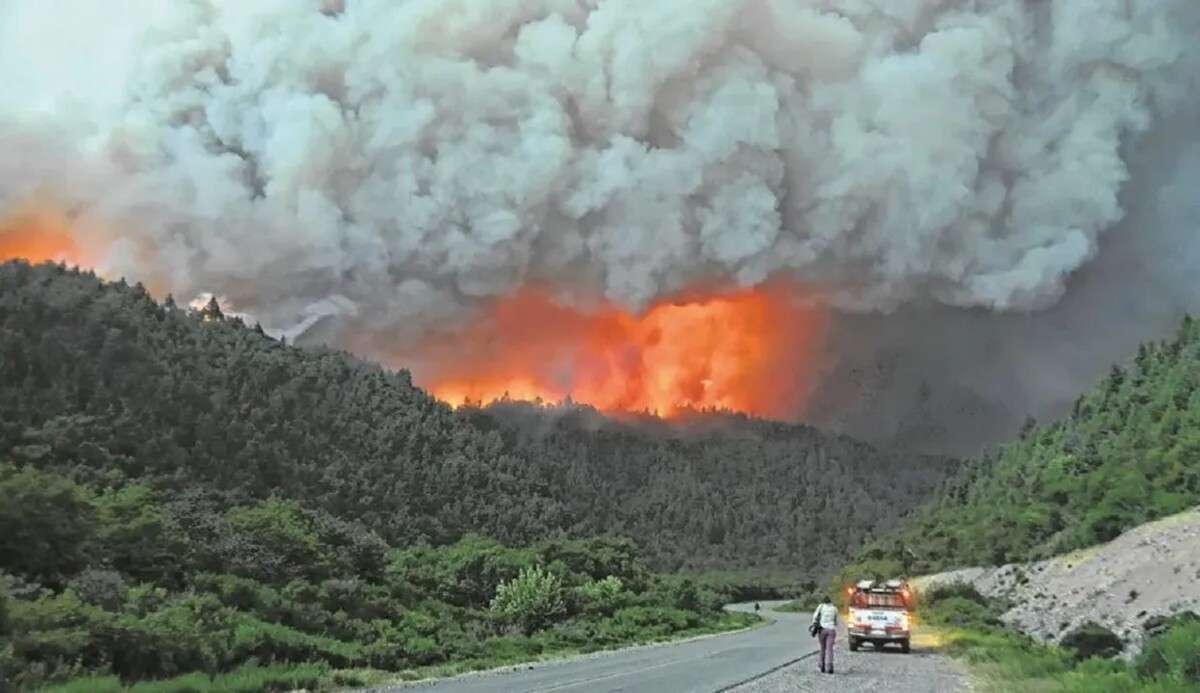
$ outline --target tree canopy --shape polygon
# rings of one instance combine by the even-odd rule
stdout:
[[[394,546],[445,545],[475,531],[517,545],[553,537],[628,536],[643,546],[658,569],[762,569],[819,572],[866,536],[892,524],[952,471],[954,460],[882,452],[861,443],[803,426],[711,414],[685,426],[610,420],[584,408],[549,411],[521,404],[455,410],[414,386],[406,370],[392,372],[341,351],[285,345],[223,313],[215,302],[196,312],[156,301],[139,285],[103,282],[92,274],[58,266],[0,263],[0,458],[61,473],[77,482],[107,486],[130,478],[163,495],[168,505],[211,505],[219,510],[276,497],[279,503],[238,520],[252,529],[264,513],[300,513],[285,500],[367,528]],[[272,562],[296,563],[298,558],[272,552],[273,536],[255,535]]]

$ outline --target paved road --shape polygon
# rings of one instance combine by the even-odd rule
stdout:
[[[768,613],[775,623],[743,632],[671,644],[630,649],[431,682],[409,684],[383,689],[397,693],[604,693],[622,691],[656,693],[786,693],[812,690],[858,692],[920,693],[965,690],[957,667],[940,656],[922,652],[918,642],[910,655],[865,651],[851,654],[846,650],[844,637],[838,638],[837,673],[831,676],[816,673],[816,641],[807,634],[808,614]],[[733,609],[746,610],[752,605],[736,605]],[[783,602],[762,603],[768,609]]]
[[[807,616],[771,611],[774,623],[733,634],[702,638],[678,643],[628,649],[501,671],[467,675],[435,682],[407,684],[382,690],[406,693],[602,693],[621,691],[641,691],[657,693],[716,693],[811,655],[816,649],[806,631]],[[752,610],[752,605],[736,605],[731,609]],[[765,609],[784,602],[762,602]]]
[[[844,631],[840,634],[834,656],[836,674],[828,675],[818,673],[816,660],[811,658],[776,671],[740,686],[730,689],[728,693],[806,693],[810,691],[837,693],[958,693],[970,690],[962,667],[948,658],[931,652],[923,643],[919,629],[914,635],[912,653],[904,654],[890,647],[877,652],[869,645],[852,654],[845,645]]]

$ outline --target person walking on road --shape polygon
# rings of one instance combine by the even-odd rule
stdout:
[[[813,626],[818,629],[817,637],[820,649],[819,664],[821,673],[834,674],[834,648],[836,637],[836,627],[839,621],[838,610],[827,595],[813,613]]]

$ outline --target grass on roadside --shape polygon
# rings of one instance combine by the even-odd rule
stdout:
[[[764,622],[759,616],[746,613],[727,613],[717,620],[666,635],[650,631],[624,642],[595,643],[582,646],[547,647],[537,654],[518,649],[486,657],[409,670],[397,673],[367,669],[334,669],[324,663],[263,665],[251,663],[230,672],[212,677],[196,673],[165,680],[124,685],[114,676],[80,678],[59,686],[43,689],[45,693],[239,693],[276,692],[300,690],[326,691],[446,677],[470,672],[558,659],[633,646],[669,642],[753,627]]]
[[[775,609],[777,611],[789,613],[809,613],[813,612],[823,597],[814,591],[807,593]]]
[[[483,671],[510,666],[558,660],[572,657],[640,646],[674,642],[702,636],[724,633],[757,626],[765,622],[762,617],[746,613],[727,612],[721,620],[666,635],[648,634],[622,642],[612,643],[592,643],[584,645],[548,649],[535,656],[518,654],[454,662],[409,670],[395,674],[386,674],[387,680],[414,681],[449,677],[476,671]]]
[[[42,689],[47,693],[252,693],[263,691],[289,691],[301,689],[316,690],[349,685],[362,685],[367,682],[352,676],[344,678],[323,663],[310,664],[261,666],[257,664],[245,665],[231,672],[213,677],[198,673],[185,675],[168,680],[142,682],[129,686],[124,686],[116,676],[94,677],[79,679],[52,688]]]

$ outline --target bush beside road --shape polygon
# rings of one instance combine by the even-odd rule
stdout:
[[[0,571],[0,691],[39,689],[65,683],[67,691],[286,690],[372,684],[380,680],[441,674],[741,628],[758,621],[753,614],[727,612],[731,582],[711,586],[687,577],[654,574],[631,541],[607,538],[543,542],[531,547],[512,547],[474,535],[445,547],[394,548],[368,530],[289,501],[273,499],[225,507],[195,503],[164,503],[153,489],[122,479],[101,487],[29,467],[0,463],[0,556],[7,571]]]

